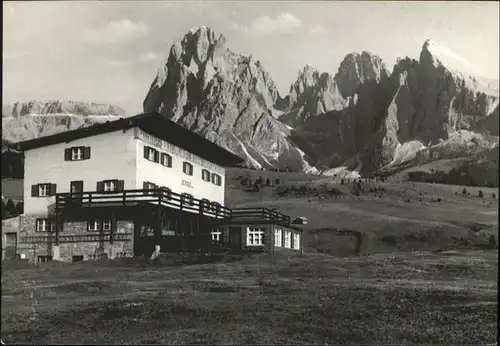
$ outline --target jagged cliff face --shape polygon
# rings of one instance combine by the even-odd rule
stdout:
[[[341,63],[338,72],[335,76],[335,80],[339,86],[340,92],[344,98],[352,97],[356,92],[359,85],[369,80],[379,82],[389,77],[390,73],[383,62],[381,58],[368,52],[364,51],[360,53],[352,53],[347,55]]]
[[[482,81],[465,72],[467,66],[451,52],[431,41],[425,41],[419,61],[408,59],[399,60],[390,76],[379,59],[359,56],[358,60],[348,56],[343,62],[335,79],[339,89],[349,100],[348,106],[341,111],[332,111],[320,117],[310,118],[298,130],[318,155],[317,159],[326,166],[341,165],[370,174],[381,168],[418,159],[432,160],[470,155],[481,150],[490,149],[498,144],[498,137],[488,135],[498,135],[498,95],[496,90],[488,88]],[[352,98],[348,95],[354,92]]]
[[[119,107],[112,105],[71,101],[51,101],[47,102],[35,101],[28,102],[19,102],[2,105],[2,139],[7,141],[14,142],[36,138],[82,127],[117,119],[125,115],[125,111]]]
[[[300,73],[295,83],[291,85],[289,95],[285,98],[283,112],[279,119],[286,124],[294,127],[303,124],[309,117],[328,112],[332,110],[343,110],[349,102],[343,98],[333,77],[327,73],[322,73],[307,64]]]
[[[282,101],[274,83],[259,61],[250,57],[232,52],[226,46],[226,41],[223,35],[216,38],[215,33],[209,28],[201,27],[192,30],[184,39],[173,44],[165,64],[160,69],[152,84],[143,104],[145,112],[157,111],[167,116],[176,122],[204,136],[208,139],[238,154],[245,159],[249,165],[256,167],[286,166],[295,170],[309,169],[301,151],[292,144],[288,138],[290,131],[285,125],[275,119],[280,113],[274,106]]]
[[[352,98],[360,86],[366,81],[374,81],[378,83],[388,78],[389,72],[379,57],[363,50],[362,54],[356,53],[349,53],[343,60],[339,67],[338,71],[334,77],[328,73],[321,73],[315,69],[308,65],[300,72],[296,81],[290,88],[290,93],[285,99],[285,104],[284,113],[279,119],[283,122],[293,127],[303,125],[307,119],[314,116],[332,111],[340,111],[348,107]]]

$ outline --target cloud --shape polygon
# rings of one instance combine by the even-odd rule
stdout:
[[[134,40],[144,36],[149,32],[149,28],[144,23],[136,23],[126,19],[121,19],[123,20],[111,21],[102,28],[90,30],[83,35],[83,39],[88,42],[95,43],[114,43]]]
[[[291,34],[302,27],[303,25],[302,21],[294,15],[289,13],[281,13],[274,19],[267,16],[256,17],[248,28],[246,25],[233,24],[232,28],[245,34],[249,33],[258,36]]]
[[[140,56],[140,59],[141,61],[146,63],[151,62],[156,62],[160,60],[161,59],[160,55],[154,52],[150,51]]]
[[[315,25],[317,26],[312,26],[309,28],[309,32],[314,35],[322,35],[327,33],[327,31],[324,27],[320,25]]]

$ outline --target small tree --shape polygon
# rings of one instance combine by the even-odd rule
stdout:
[[[24,206],[23,202],[19,202],[16,206],[16,214],[20,215],[23,214],[24,210]]]
[[[479,198],[483,198],[484,196],[482,190],[479,190],[478,195]]]
[[[464,187],[462,191],[462,194],[465,195],[467,194],[467,189]]]
[[[11,216],[16,214],[16,208],[12,200],[10,199],[9,198],[5,206],[6,207],[4,207],[8,215]]]

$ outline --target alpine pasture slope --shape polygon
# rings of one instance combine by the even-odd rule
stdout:
[[[228,173],[227,204],[231,206],[265,206],[275,208],[294,217],[307,216],[310,222],[305,227],[306,248],[303,255],[280,253],[247,256],[222,256],[196,260],[187,265],[166,256],[155,263],[139,260],[90,261],[81,263],[63,263],[51,262],[34,265],[12,262],[2,264],[2,340],[7,343],[147,343],[180,344],[204,343],[219,344],[237,343],[258,344],[268,343],[389,344],[484,344],[496,342],[498,252],[490,241],[492,234],[498,242],[498,189],[392,181],[363,183],[362,189],[356,189],[351,182],[304,174],[232,169]],[[347,237],[338,237],[334,231],[317,231],[321,228],[342,228],[362,231],[364,243],[360,256],[353,256],[353,242]],[[260,177],[274,184],[255,191],[243,185]]]

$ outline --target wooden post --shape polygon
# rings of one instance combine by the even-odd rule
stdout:
[[[114,232],[116,229],[117,225],[117,221],[116,216],[114,210],[111,214],[111,221],[110,238],[110,244],[113,244],[113,238]]]
[[[55,245],[58,246],[59,244],[59,231],[63,229],[61,229],[62,224],[61,219],[61,213],[58,212],[56,215],[56,221],[55,238]]]
[[[161,241],[163,224],[164,213],[158,207],[155,212],[153,228],[154,233],[155,245],[159,245]]]

